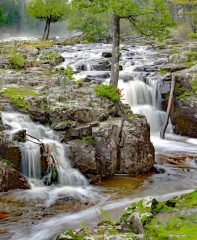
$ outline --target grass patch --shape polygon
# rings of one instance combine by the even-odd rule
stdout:
[[[29,42],[18,47],[22,49],[32,46],[31,47],[39,49],[48,48],[52,46],[57,44],[56,42],[50,41],[37,41],[33,42]]]
[[[28,97],[33,97],[37,96],[37,93],[34,92],[29,90],[16,88],[7,88],[9,89],[5,89],[3,93],[3,96],[7,97],[10,101],[11,103],[20,108],[27,109],[28,109],[31,107],[26,103],[25,98]]]
[[[94,91],[97,97],[106,98],[113,102],[115,102],[120,101],[120,97],[121,97],[119,89],[118,89],[111,85],[101,85],[96,87],[95,86]]]
[[[12,68],[18,70],[23,69],[25,66],[26,61],[23,56],[19,53],[17,53],[14,51],[12,51],[12,52],[8,59],[10,64],[11,64]]]

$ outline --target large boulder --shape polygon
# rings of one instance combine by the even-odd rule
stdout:
[[[22,169],[21,168],[21,164],[22,154],[20,148],[17,143],[15,143],[5,139],[5,138],[0,136],[0,156],[3,158],[8,159],[12,161],[14,167],[18,170]]]
[[[196,93],[197,85],[197,65],[196,65],[191,68],[180,72],[176,74],[176,81],[174,97],[171,112],[170,114],[172,123],[173,124],[175,133],[191,137],[197,137],[197,91]]]
[[[152,168],[154,163],[154,148],[150,140],[150,129],[144,117],[132,117],[132,118],[124,122],[122,127],[121,136],[121,141],[119,147],[120,147],[119,158],[119,169],[117,168],[118,172],[120,173],[136,175],[149,172]]]
[[[169,63],[178,64],[184,62],[188,62],[189,60],[188,52],[183,52],[181,53],[176,53],[169,56]]]
[[[0,161],[0,192],[5,192],[9,190],[18,189],[29,189],[30,187],[25,177],[19,172],[12,167],[10,166],[6,163]]]
[[[117,173],[136,175],[148,172],[152,169],[154,162],[154,147],[150,141],[149,130],[149,126],[144,117],[133,116],[133,117],[127,120],[120,118],[113,118],[104,122],[100,122],[98,126],[93,126],[91,136],[82,138],[81,140],[76,140],[68,141],[70,148],[70,158],[73,166],[79,169],[83,174],[99,174],[103,178],[112,176]]]

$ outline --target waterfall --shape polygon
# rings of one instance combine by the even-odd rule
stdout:
[[[58,182],[60,185],[75,186],[80,186],[87,185],[87,181],[84,176],[77,171],[77,170],[72,168],[66,156],[65,151],[65,146],[58,141],[58,138],[51,129],[43,126],[43,125],[35,123],[31,120],[29,116],[23,114],[17,113],[12,113],[2,112],[1,114],[2,120],[4,125],[8,127],[5,133],[11,140],[16,132],[20,130],[26,130],[27,134],[32,136],[35,143],[28,141],[24,143],[20,143],[20,146],[22,154],[22,173],[29,178],[40,180],[42,178],[41,173],[41,161],[40,144],[34,139],[39,139],[42,144],[46,145],[50,148],[51,154],[55,160],[55,168],[58,174]],[[42,181],[37,181],[36,184],[40,183]],[[52,173],[49,172],[48,175]]]
[[[159,58],[153,50],[143,46],[135,46],[135,47],[127,45],[122,47],[120,63],[123,69],[120,73],[119,86],[118,86],[122,94],[122,101],[130,105],[133,113],[145,115],[147,120],[150,125],[151,131],[153,133],[159,132],[165,117],[165,112],[161,108],[161,95],[159,89],[161,82],[159,75],[150,68],[156,66],[155,60]],[[81,45],[80,44],[73,46],[68,46],[62,55],[65,59],[65,62],[60,66],[66,67],[69,65],[73,67],[75,73],[74,77],[77,79],[85,79],[88,75],[88,78],[97,81],[103,79],[103,83],[109,82],[109,78],[104,77],[109,75],[111,71],[103,70],[102,71],[96,70],[95,71],[93,66],[97,66],[99,63],[108,60],[102,56],[102,52],[111,52],[111,45],[107,44],[99,44]],[[171,125],[169,124],[167,131],[171,131],[172,129]],[[162,57],[158,64],[166,59]],[[80,69],[79,66],[86,66]]]

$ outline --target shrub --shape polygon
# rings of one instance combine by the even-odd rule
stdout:
[[[190,33],[187,35],[191,38],[197,39],[197,33]]]
[[[9,63],[11,64],[12,68],[18,70],[24,68],[26,62],[24,58],[20,53],[15,53],[17,52],[13,51],[10,56],[9,59]]]
[[[109,99],[110,100],[114,102],[119,101],[121,96],[119,91],[120,90],[111,85],[101,85],[99,86],[98,86],[94,88],[94,93],[95,91],[96,96]]]
[[[70,80],[74,80],[73,73],[73,68],[72,67],[68,65],[66,69],[64,70],[65,74],[66,77]]]
[[[189,60],[189,62],[197,61],[197,52],[189,52],[187,53]]]

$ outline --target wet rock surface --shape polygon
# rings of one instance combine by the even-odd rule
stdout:
[[[196,90],[197,82],[196,83],[197,75],[197,65],[194,66],[184,71],[180,71],[179,73],[176,73],[175,98],[174,96],[173,103],[171,113],[171,119],[174,126],[174,129],[175,133],[196,138],[197,136],[197,94]]]
[[[9,190],[18,189],[29,189],[30,187],[26,179],[21,173],[17,171],[12,167],[7,164],[0,161],[0,192],[5,192]]]

